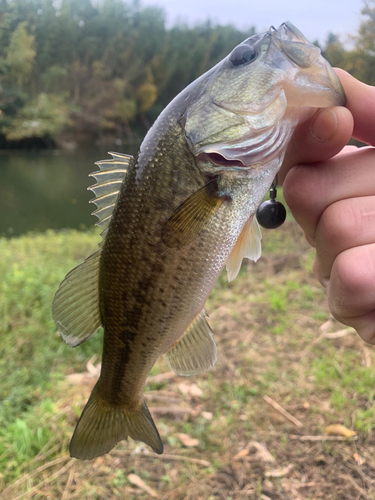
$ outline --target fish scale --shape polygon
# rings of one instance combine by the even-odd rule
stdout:
[[[102,297],[100,301],[104,309],[102,315],[106,319],[103,323],[109,334],[110,343],[108,347],[104,344],[103,365],[108,368],[103,370],[99,386],[104,393],[121,372],[124,383],[123,391],[118,391],[118,397],[125,400],[128,394],[134,394],[138,397],[147,376],[158,356],[157,351],[163,344],[163,328],[167,316],[182,317],[183,313],[181,305],[177,299],[178,289],[183,275],[188,273],[194,260],[194,251],[185,257],[173,249],[168,249],[161,241],[163,219],[160,215],[161,205],[165,211],[164,224],[173,208],[173,203],[165,178],[169,179],[168,170],[174,175],[178,173],[172,156],[171,161],[164,161],[163,170],[167,172],[166,178],[158,175],[154,159],[145,166],[139,164],[134,167],[120,193],[116,209],[113,215],[108,236],[103,248],[99,284]],[[116,335],[132,348],[134,364],[128,363],[126,358],[121,360],[121,368],[109,360],[117,358],[117,343],[114,339]],[[139,376],[138,363],[146,349],[149,360],[144,367],[144,376]],[[190,193],[179,188],[181,200],[191,193],[191,188],[200,187],[197,179],[190,184]],[[118,324],[127,324],[132,326],[133,331],[124,333],[123,328],[118,328]],[[182,155],[178,155],[178,162],[183,172],[187,166],[182,162]],[[136,179],[137,168],[142,168],[142,179]],[[147,337],[136,336],[137,332],[146,332]],[[161,139],[160,150],[168,147]],[[149,347],[156,353],[149,357]],[[168,259],[168,273],[164,267]],[[126,293],[127,300],[123,301],[123,293]],[[164,336],[171,334],[164,329]],[[175,308],[173,315],[168,311]],[[169,304],[167,311],[164,304]],[[127,217],[130,212],[133,218]],[[164,157],[164,151],[159,154]],[[147,206],[147,213],[143,210]],[[160,292],[161,285],[164,291]],[[146,347],[142,345],[146,341]]]
[[[187,159],[180,155],[177,162],[173,161],[173,153],[170,161],[163,164],[164,176],[160,178],[153,162],[142,169],[142,176],[148,177],[141,187],[134,181],[129,180],[120,194],[116,211],[113,215],[113,224],[120,229],[111,232],[114,236],[107,239],[103,249],[101,270],[104,280],[100,279],[100,287],[102,295],[112,297],[114,310],[118,309],[118,301],[113,296],[119,297],[124,289],[133,299],[127,307],[131,311],[132,306],[142,303],[144,321],[140,318],[139,330],[145,329],[150,336],[155,330],[156,342],[160,343],[160,347],[174,335],[176,327],[173,323],[169,328],[173,333],[164,330],[165,341],[160,333],[160,324],[165,323],[167,319],[180,322],[187,326],[191,317],[193,307],[196,314],[202,309],[207,292],[202,296],[203,287],[197,279],[201,271],[196,256],[197,249],[205,243],[207,255],[216,254],[221,243],[219,235],[209,240],[202,235],[202,242],[199,238],[189,249],[176,250],[166,247],[161,240],[162,229],[170,214],[182,200],[204,185]],[[191,177],[184,190],[178,185],[179,194],[172,201],[169,185],[169,172],[178,178],[179,170],[186,178]],[[129,225],[126,215],[131,209],[136,215],[128,228],[126,243],[120,228]],[[149,282],[146,297],[139,296],[139,290],[143,291],[139,281],[140,277]],[[212,259],[212,274],[216,276],[218,267],[223,267],[216,259]],[[119,259],[123,261],[120,274],[114,252],[119,255]],[[139,191],[143,194],[136,200],[132,197],[133,190]],[[110,293],[106,291],[105,281],[112,284]],[[186,288],[185,282],[193,284],[191,293]],[[165,217],[160,214],[160,206],[165,206]],[[144,217],[144,206],[148,206],[148,216]],[[162,140],[160,150],[167,149]],[[153,260],[147,263],[148,255],[153,256]],[[146,234],[140,227],[148,227]],[[162,302],[169,305],[166,311]],[[107,311],[106,316],[111,316],[112,311]],[[192,175],[186,173],[190,168]],[[164,264],[168,260],[168,269]],[[163,156],[169,152],[162,151]],[[205,272],[207,264],[204,259]],[[182,129],[179,135],[183,138]],[[163,294],[159,293],[162,286]],[[148,184],[153,187],[150,191]],[[180,170],[175,167],[176,162]],[[121,249],[119,239],[123,245]]]
[[[83,459],[90,459],[110,451],[119,441],[130,437],[148,444],[157,453],[163,453],[163,444],[142,395],[147,376],[161,354],[175,373],[186,376],[206,371],[215,364],[217,352],[204,304],[225,264],[229,281],[237,275],[243,258],[257,259],[260,254],[260,231],[254,215],[280,168],[288,142],[295,127],[313,115],[317,108],[345,104],[345,98],[340,82],[318,48],[309,43],[293,25],[287,22],[262,34],[248,38],[213,68],[181,92],[164,110],[144,139],[136,159],[112,152],[112,160],[98,162],[100,171],[93,174],[97,182],[91,189],[95,195],[97,223],[103,230],[99,250],[67,275],[56,294],[53,305],[53,315],[63,339],[74,347],[89,339],[102,324],[104,333],[101,374],[76,426],[70,445],[70,455]]]

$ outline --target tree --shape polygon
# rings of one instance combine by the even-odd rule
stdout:
[[[3,128],[5,135],[8,140],[21,140],[27,138],[45,138],[52,139],[70,123],[69,116],[69,110],[62,97],[40,93],[37,98],[32,100],[19,110],[11,125]]]
[[[35,39],[33,35],[29,35],[26,28],[28,22],[21,22],[18,26],[11,37],[9,45],[6,52],[5,64],[7,68],[9,82],[17,84],[21,89],[29,80],[32,72],[36,54],[35,45]]]
[[[375,0],[365,0],[364,7],[361,12],[366,18],[361,23],[359,29],[357,41],[357,49],[359,49],[371,56],[375,57]]]

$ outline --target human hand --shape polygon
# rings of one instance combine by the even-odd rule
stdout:
[[[364,85],[341,70],[337,70],[347,95],[347,109],[338,107],[323,110],[312,120],[298,128],[289,147],[279,179],[285,178],[283,187],[285,198],[296,220],[304,231],[308,241],[316,250],[313,270],[322,285],[326,288],[329,306],[332,313],[342,323],[352,326],[366,342],[375,343],[375,148],[369,147],[358,149],[349,145],[340,151],[351,135],[363,142],[375,147],[375,87]]]

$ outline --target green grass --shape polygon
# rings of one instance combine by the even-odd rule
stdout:
[[[93,232],[85,233],[74,231],[47,234],[40,235],[30,235],[13,239],[0,239],[0,271],[2,278],[0,285],[0,330],[1,334],[0,353],[0,402],[0,420],[2,424],[0,428],[0,471],[2,458],[7,461],[9,471],[8,451],[11,446],[15,454],[14,462],[24,463],[39,451],[50,437],[50,432],[45,425],[53,411],[50,400],[45,397],[54,391],[54,387],[70,372],[81,371],[88,357],[101,349],[100,335],[79,349],[70,349],[61,341],[51,315],[51,303],[59,283],[68,271],[95,250],[99,235]]]
[[[346,414],[346,424],[351,425],[357,430],[369,433],[375,426],[375,403],[374,399],[375,391],[375,370],[361,365],[361,353],[357,351],[349,349],[344,352],[339,353],[331,346],[323,356],[317,356],[312,363],[312,372],[314,376],[316,386],[318,390],[323,390],[330,394],[330,402],[333,409],[339,411],[344,411]],[[358,408],[358,401],[366,408]]]

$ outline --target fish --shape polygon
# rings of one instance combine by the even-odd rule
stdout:
[[[143,393],[148,375],[159,357],[163,355],[171,369],[178,375],[189,376],[209,370],[215,363],[217,356],[216,346],[204,306],[217,278],[226,265],[229,280],[235,279],[244,258],[257,259],[260,254],[261,233],[254,215],[280,169],[288,143],[296,126],[309,118],[320,108],[345,104],[345,93],[338,78],[318,47],[311,44],[291,22],[285,22],[278,27],[248,38],[232,50],[229,55],[183,90],[162,112],[145,137],[135,158],[121,153],[110,153],[111,158],[97,162],[99,170],[91,174],[97,182],[92,188],[102,240],[98,250],[67,275],[53,298],[52,314],[62,338],[70,346],[75,347],[90,339],[101,326],[104,330],[101,374],[75,427],[69,448],[71,456],[81,459],[92,459],[108,452],[120,441],[129,437],[150,446],[156,454],[163,453],[162,440],[144,400]]]

